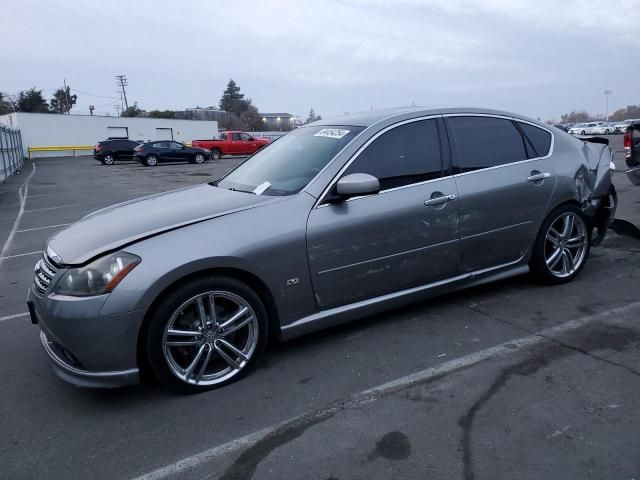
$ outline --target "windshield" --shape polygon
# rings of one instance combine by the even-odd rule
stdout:
[[[331,159],[361,131],[364,127],[344,126],[320,126],[316,127],[304,127],[294,130],[265,147],[218,182],[217,187],[266,195],[291,195],[299,192],[328,164]]]

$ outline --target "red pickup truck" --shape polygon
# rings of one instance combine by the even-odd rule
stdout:
[[[270,143],[270,139],[257,139],[245,132],[237,131],[220,132],[220,139],[202,140],[192,140],[192,146],[203,148],[211,151],[213,160],[218,160],[224,155],[228,154],[237,155],[244,155],[251,154]]]

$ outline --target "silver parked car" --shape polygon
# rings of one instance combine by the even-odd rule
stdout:
[[[600,242],[616,206],[610,178],[611,151],[606,144],[585,142],[539,122],[510,113],[475,109],[413,109],[368,112],[319,121],[295,130],[260,151],[218,181],[134,200],[95,212],[50,238],[36,267],[34,284],[27,297],[32,320],[40,326],[42,343],[60,377],[82,386],[117,386],[138,382],[141,371],[153,374],[168,386],[194,391],[216,387],[241,377],[255,365],[269,338],[287,339],[431,296],[531,271],[535,276],[552,285],[573,280],[585,265],[591,245]]]

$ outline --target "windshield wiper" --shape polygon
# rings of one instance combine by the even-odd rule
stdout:
[[[241,192],[243,193],[247,193],[256,194],[252,191],[239,189],[234,187],[229,187],[228,190],[233,191]]]

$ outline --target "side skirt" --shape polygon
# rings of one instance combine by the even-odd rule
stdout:
[[[313,332],[392,309],[454,291],[496,281],[529,272],[528,264],[523,264],[523,257],[516,261],[500,266],[464,274],[444,280],[396,292],[317,312],[299,319],[288,325],[281,327],[281,340],[287,340]]]

